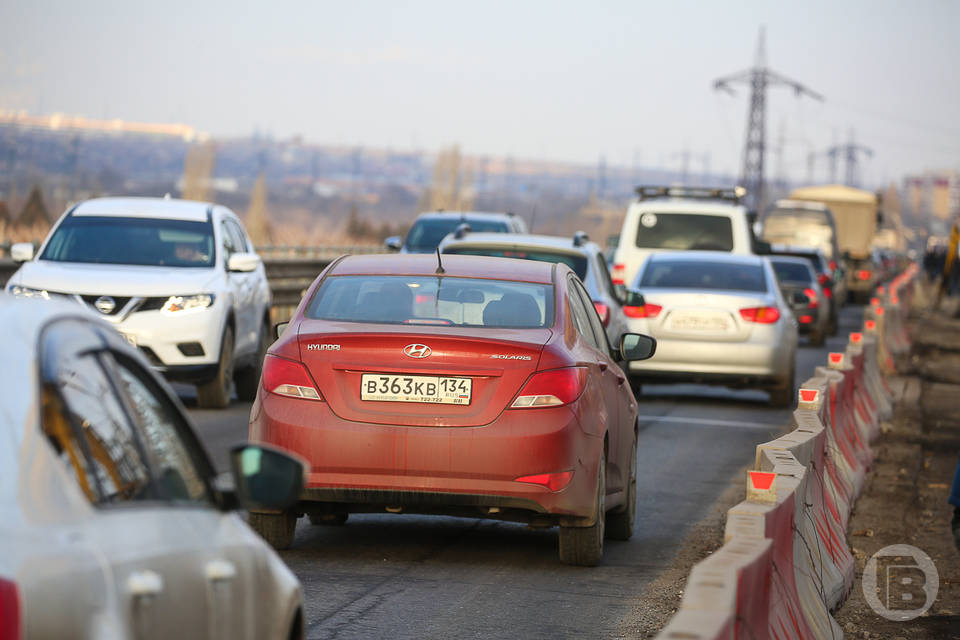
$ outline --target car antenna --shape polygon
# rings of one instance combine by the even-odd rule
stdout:
[[[438,264],[438,266],[435,272],[436,275],[442,275],[446,273],[441,260],[439,247],[436,248],[436,253]]]

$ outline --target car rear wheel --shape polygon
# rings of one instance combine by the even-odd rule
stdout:
[[[248,517],[248,525],[274,548],[280,550],[289,548],[292,544],[297,520],[297,514],[291,511],[276,514],[270,513],[249,512]]]
[[[608,513],[606,519],[606,538],[623,541],[629,540],[633,535],[636,515],[636,491],[637,469],[637,438],[634,434],[631,455],[629,476],[625,492],[625,504],[623,508],[617,511]]]
[[[252,365],[238,370],[235,376],[235,382],[238,399],[242,401],[253,401],[256,397],[264,359],[270,343],[268,324],[264,319],[261,327],[256,354]]]
[[[585,527],[559,526],[559,560],[565,564],[579,566],[595,566],[602,560],[605,531],[605,502],[606,490],[605,486],[606,466],[605,456],[601,456],[597,486],[597,494],[595,498],[595,512],[593,525]]]
[[[233,329],[228,326],[225,330],[222,338],[220,354],[216,376],[208,382],[197,386],[197,404],[199,408],[208,409],[220,409],[229,406],[233,383],[233,360],[234,342]]]
[[[790,366],[790,373],[784,386],[770,389],[769,393],[771,406],[777,408],[787,408],[791,406],[793,401],[795,389],[795,363],[792,362]]]

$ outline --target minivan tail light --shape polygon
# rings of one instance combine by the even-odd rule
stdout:
[[[632,318],[654,318],[658,316],[662,309],[661,305],[647,303],[647,304],[640,306],[624,306],[623,309],[626,316]]]
[[[613,284],[625,285],[626,271],[626,266],[622,263],[617,263],[613,265],[612,275],[611,273]]]
[[[16,583],[0,577],[0,640],[20,640],[22,636],[21,606],[19,593]]]
[[[594,306],[597,312],[604,327],[608,327],[610,320],[610,310],[609,306],[602,302],[594,301]]]
[[[569,367],[538,372],[528,379],[520,393],[512,403],[510,408],[533,408],[559,406],[571,403],[577,399],[584,390],[587,380],[587,367]]]
[[[266,391],[279,395],[311,400],[324,400],[302,362],[267,354],[264,360],[262,376],[262,383]]]
[[[873,273],[869,270],[859,270],[857,273],[858,278],[861,280],[869,280],[872,274]]]
[[[768,306],[763,307],[757,307],[740,309],[740,315],[745,321],[763,324],[772,324],[776,322],[780,319],[780,313],[778,307]]]
[[[819,305],[818,297],[815,290],[808,287],[803,290],[804,293],[810,301],[808,306],[811,308],[817,308]]]

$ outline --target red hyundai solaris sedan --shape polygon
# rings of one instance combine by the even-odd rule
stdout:
[[[250,524],[278,549],[291,545],[297,518],[305,513],[313,524],[344,523],[351,512],[381,512],[458,515],[524,522],[533,527],[559,526],[559,559],[568,564],[594,565],[602,558],[604,537],[627,540],[633,532],[636,497],[637,406],[619,362],[649,358],[656,348],[652,337],[627,333],[613,350],[589,296],[574,272],[565,265],[502,258],[450,255],[429,255],[349,256],[334,260],[310,287],[280,338],[270,348],[264,362],[260,391],[251,412],[250,440],[278,445],[304,457],[311,465],[300,503],[288,512],[250,512]]]

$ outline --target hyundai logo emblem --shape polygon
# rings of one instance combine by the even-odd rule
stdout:
[[[107,315],[114,311],[116,304],[115,300],[109,296],[100,296],[94,303],[94,307],[100,312],[105,315]]]
[[[432,349],[426,345],[420,344],[409,344],[403,348],[403,353],[409,357],[414,358],[425,358],[431,355]]]

